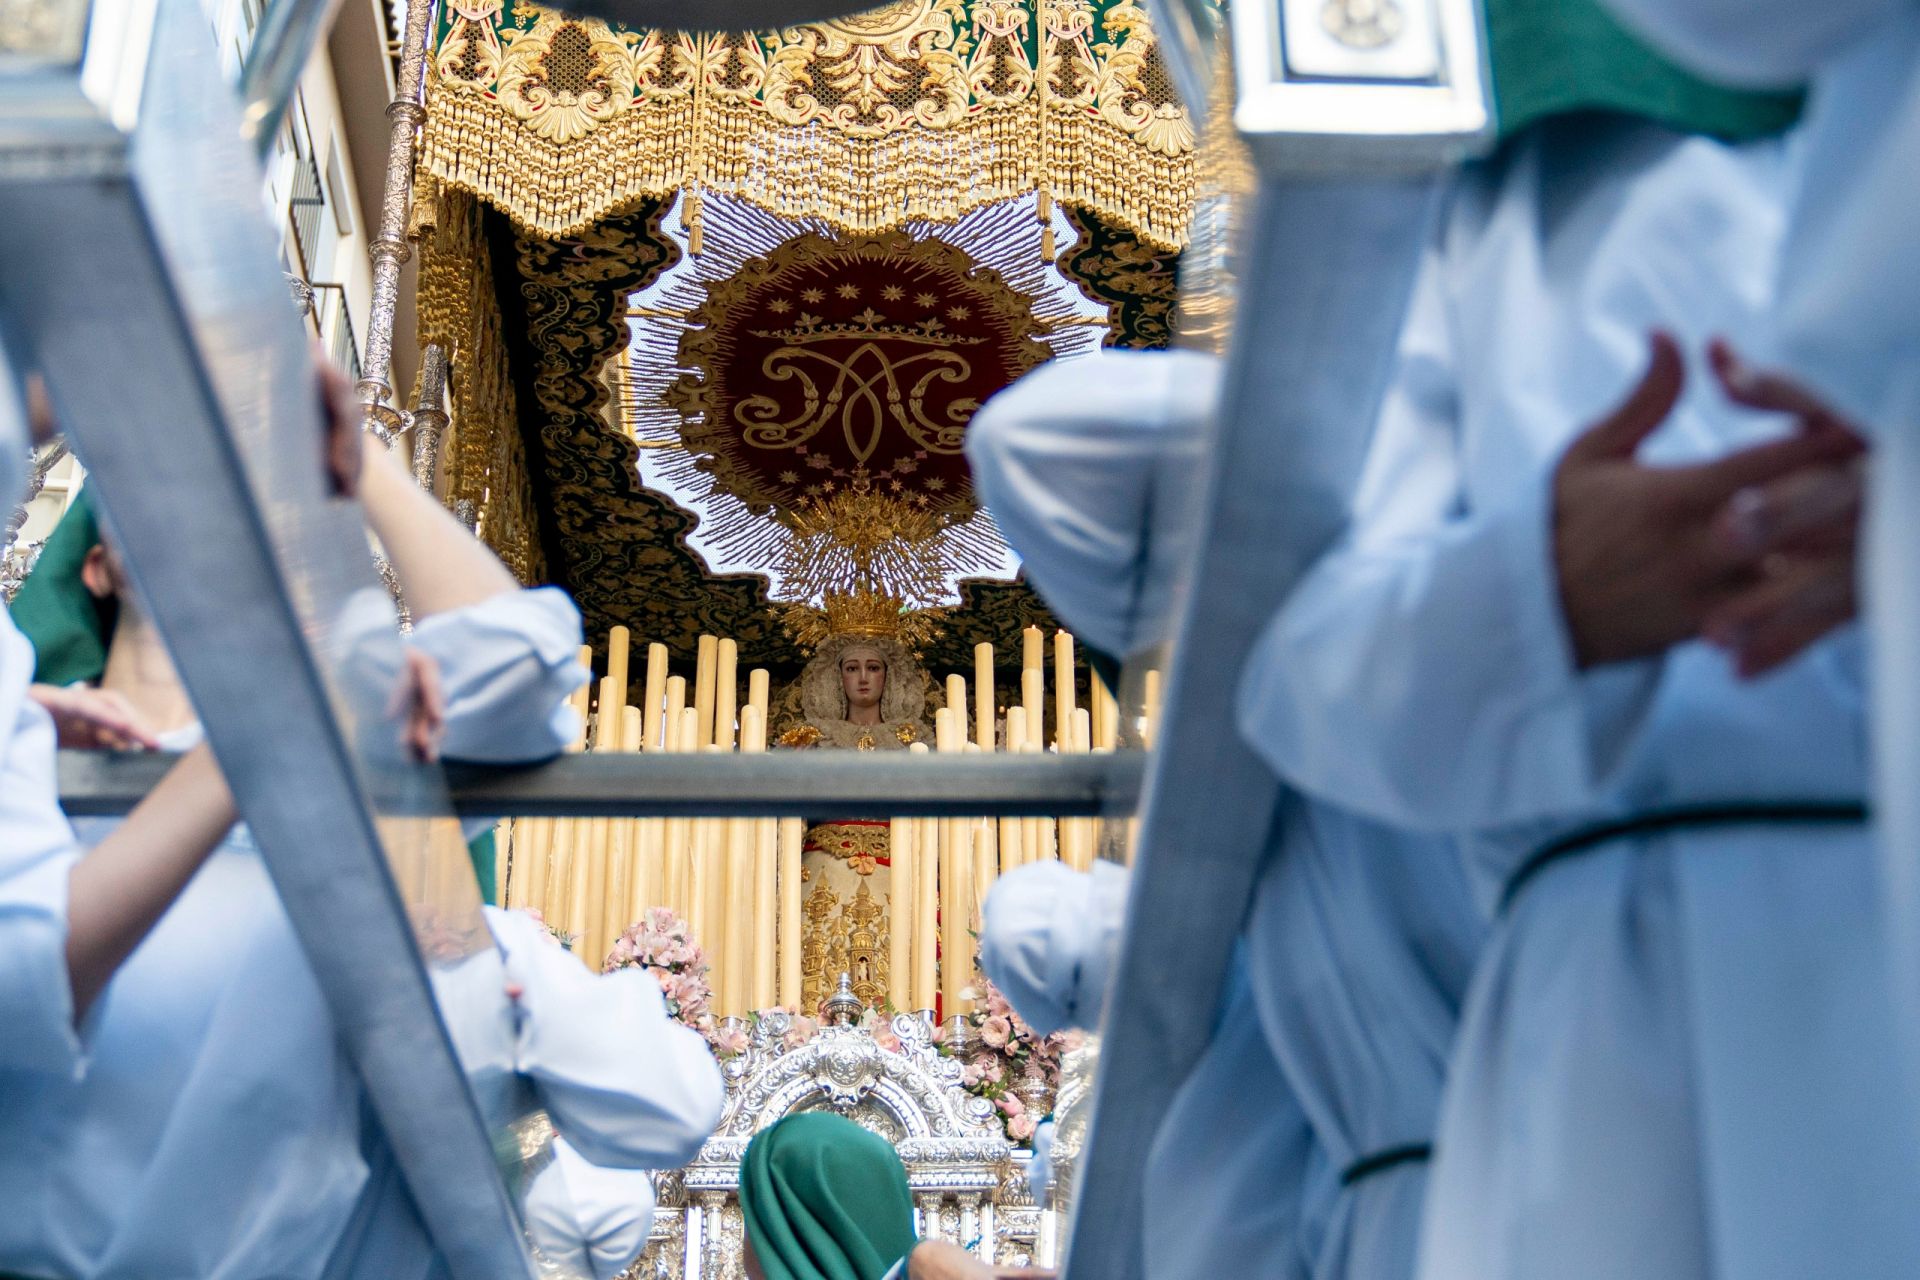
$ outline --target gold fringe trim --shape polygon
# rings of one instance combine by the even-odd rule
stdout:
[[[466,192],[441,188],[434,199],[418,203],[430,211],[431,224],[418,227],[421,258],[417,307],[420,344],[441,343],[452,355],[453,409],[444,456],[449,470],[449,501],[456,509],[464,502],[476,513],[479,534],[525,586],[549,579],[538,533],[538,521],[509,366],[504,328],[477,201]]]
[[[870,138],[811,125],[780,125],[761,106],[731,98],[700,104],[706,131],[696,129],[693,105],[687,98],[634,105],[566,144],[544,139],[503,104],[469,85],[437,78],[430,94],[421,145],[423,169],[446,185],[474,194],[502,209],[522,227],[548,237],[568,237],[643,198],[660,197],[690,185],[742,198],[782,218],[813,218],[849,234],[870,234],[914,221],[948,222],[982,206],[1047,188],[1054,200],[1082,206],[1162,251],[1183,248],[1195,202],[1195,159],[1191,146],[1168,155],[1090,111],[1054,105],[1041,128],[1040,107],[1031,100],[995,109],[948,128],[903,130]]]

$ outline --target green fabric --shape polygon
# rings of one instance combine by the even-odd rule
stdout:
[[[77,682],[96,683],[104,673],[108,644],[117,610],[114,600],[98,600],[87,590],[81,575],[88,552],[102,540],[87,492],[82,490],[48,539],[33,569],[17,593],[9,609],[13,621],[34,646],[36,658],[34,681],[63,686]]]
[[[1717,86],[1692,76],[1639,41],[1604,12],[1597,0],[1487,0],[1486,14],[1493,86],[1500,136],[1504,139],[1549,116],[1592,110],[1617,112],[1642,117],[1681,131],[1740,141],[1777,134],[1795,123],[1802,105],[1803,94],[1745,92]]]
[[[490,828],[469,843],[468,850],[483,902],[489,906],[497,906],[497,849],[495,828]]]
[[[745,1153],[740,1172],[740,1199],[749,1242],[767,1280],[878,1280],[915,1245],[910,1194],[904,1167],[890,1143],[843,1117],[822,1111],[787,1116],[756,1135]]]

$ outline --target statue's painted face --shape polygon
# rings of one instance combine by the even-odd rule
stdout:
[[[878,650],[862,646],[854,646],[844,651],[839,660],[839,668],[843,689],[850,712],[878,707],[884,694],[887,676],[887,665],[884,657]]]

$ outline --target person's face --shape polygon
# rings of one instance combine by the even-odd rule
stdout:
[[[865,648],[854,648],[846,651],[840,659],[839,667],[845,696],[850,710],[863,710],[878,707],[884,694],[887,670],[885,660],[878,651]]]

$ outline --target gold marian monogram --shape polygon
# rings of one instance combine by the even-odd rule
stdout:
[[[699,459],[715,487],[751,505],[768,505],[792,516],[803,497],[823,497],[810,463],[768,463],[783,453],[840,456],[848,474],[834,481],[851,485],[853,474],[872,472],[877,491],[902,499],[956,506],[967,501],[961,485],[918,485],[920,471],[959,455],[986,368],[1017,376],[1049,355],[1031,299],[951,245],[899,231],[870,236],[800,235],[712,286],[678,343],[676,364],[687,371],[664,394],[688,453]],[[877,305],[827,318],[824,313],[879,279]]]
[[[829,426],[838,423],[847,448],[859,465],[867,465],[880,445],[890,422],[925,449],[948,454],[960,452],[966,422],[978,405],[972,398],[948,400],[938,421],[927,414],[928,390],[937,383],[964,384],[972,375],[971,365],[955,352],[935,349],[897,357],[870,340],[841,355],[802,346],[781,346],[763,361],[762,370],[772,382],[798,384],[802,406],[790,416],[782,417],[780,400],[764,395],[748,396],[734,410],[747,444],[763,448],[788,448],[807,442]],[[808,369],[809,363],[820,367],[819,379]]]

